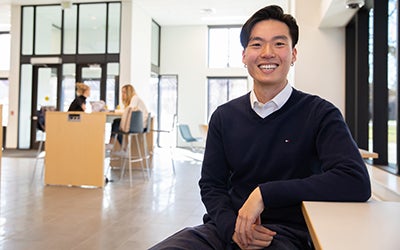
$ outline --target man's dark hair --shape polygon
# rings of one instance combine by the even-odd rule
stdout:
[[[280,6],[272,5],[263,8],[259,10],[250,17],[243,26],[240,35],[240,40],[243,48],[246,48],[248,44],[251,32],[255,24],[261,21],[266,20],[271,20],[269,19],[280,21],[284,23],[288,26],[290,35],[292,40],[292,47],[294,48],[298,41],[299,34],[299,30],[298,26],[294,17],[289,14],[285,14]]]

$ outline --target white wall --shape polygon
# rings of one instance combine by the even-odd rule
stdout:
[[[298,53],[294,76],[295,82],[294,84],[296,88],[308,93],[316,94],[334,103],[344,114],[345,106],[345,30],[343,27],[335,28],[319,28],[321,17],[320,0],[308,0],[306,4],[296,4],[296,17],[300,30],[299,41],[297,47]],[[316,9],[310,13],[310,6]]]
[[[8,121],[6,133],[6,148],[17,148],[18,120],[19,96],[19,69],[20,35],[20,20],[21,10],[20,6],[12,5],[11,10],[12,15],[11,16],[11,51],[9,79],[9,110],[3,110],[3,112],[8,112]]]

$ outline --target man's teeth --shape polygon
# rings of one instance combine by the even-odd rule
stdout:
[[[260,65],[259,68],[264,69],[273,69],[277,68],[277,65]]]

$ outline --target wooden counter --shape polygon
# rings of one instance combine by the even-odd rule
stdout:
[[[51,185],[88,186],[103,187],[104,183],[105,131],[106,115],[102,113],[66,112],[46,112],[46,143],[45,174],[45,184]]]
[[[331,202],[303,202],[302,210],[316,250],[353,250],[357,249],[370,250],[394,250],[399,249],[400,241],[398,234],[400,227],[399,219],[400,215],[400,202],[392,202],[371,201],[363,203]]]

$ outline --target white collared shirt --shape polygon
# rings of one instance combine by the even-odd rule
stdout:
[[[286,103],[290,96],[293,90],[291,84],[287,83],[284,89],[280,92],[271,100],[264,104],[258,101],[258,100],[253,89],[250,94],[250,103],[253,110],[262,118],[264,118],[276,111],[278,110]]]

